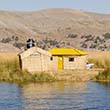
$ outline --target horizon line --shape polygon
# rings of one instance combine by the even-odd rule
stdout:
[[[4,11],[15,12],[33,12],[37,11],[50,10],[60,9],[71,10],[77,11],[88,12],[92,13],[101,14],[109,15],[110,13],[100,12],[87,10],[82,9],[68,8],[56,8],[52,7],[54,8],[45,8],[37,9],[27,10],[13,9],[0,9],[0,11]]]

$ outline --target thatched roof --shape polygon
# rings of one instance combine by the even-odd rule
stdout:
[[[42,54],[47,56],[51,56],[53,55],[49,52],[37,47],[33,47],[28,49],[27,50],[20,53],[17,55],[21,56],[21,59],[25,58],[35,53],[36,54],[37,53]]]

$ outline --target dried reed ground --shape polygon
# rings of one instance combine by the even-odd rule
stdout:
[[[22,84],[22,83],[27,83],[27,82],[54,81],[55,79],[49,75],[47,74],[36,74],[36,75],[32,75],[31,73],[28,72],[28,71],[21,71],[19,67],[19,62],[18,61],[17,53],[0,53],[0,81],[15,82],[16,83]],[[104,68],[105,69],[110,67],[110,52],[88,52],[90,54],[88,55],[88,60],[90,63],[94,63],[95,64],[95,68]],[[104,75],[106,75],[106,73],[105,72],[107,72],[108,75],[108,71],[105,71],[105,72],[99,74],[100,76],[97,76],[97,79],[100,80],[100,77],[102,81],[103,79],[106,80],[105,78],[107,77],[107,80],[108,80],[108,77],[107,76],[106,77]],[[104,73],[104,75],[103,74]]]

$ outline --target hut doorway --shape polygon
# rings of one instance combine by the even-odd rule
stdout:
[[[62,56],[58,56],[58,69],[62,70],[63,68],[63,57]]]

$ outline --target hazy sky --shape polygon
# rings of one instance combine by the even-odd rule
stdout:
[[[50,8],[65,8],[80,9],[88,11],[90,11],[104,13],[110,13],[110,0],[0,0],[0,10],[19,10],[23,11],[21,10],[25,11],[23,10],[27,11],[36,10]]]

